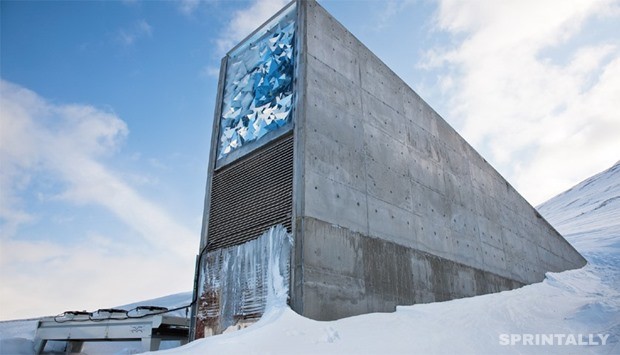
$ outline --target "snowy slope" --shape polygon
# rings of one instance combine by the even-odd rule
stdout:
[[[620,265],[620,161],[613,166],[613,167],[586,180],[552,199],[538,207],[541,214],[591,262],[595,264],[616,266]]]
[[[541,214],[557,228],[590,262],[584,268],[560,273],[548,273],[546,281],[506,292],[438,303],[399,307],[395,313],[376,313],[327,322],[316,322],[300,316],[281,303],[272,307],[258,324],[241,331],[199,340],[182,347],[157,353],[162,354],[393,354],[415,353],[434,354],[472,353],[481,354],[514,353],[539,354],[544,353],[567,354],[573,353],[620,354],[620,162],[613,167],[581,183],[538,207]],[[500,338],[511,335],[515,336],[532,335],[556,335],[567,341],[568,337],[587,342],[591,333],[593,342],[602,343],[600,335],[605,338],[605,345],[527,345],[520,342],[514,345],[501,345]],[[0,322],[0,337],[4,339],[3,343],[16,345],[15,349],[26,349],[33,336],[36,322],[30,321]],[[174,307],[189,301],[191,295],[186,293],[144,303]],[[94,344],[84,349],[86,353],[132,353],[139,345],[116,349]],[[7,349],[0,344],[0,353]]]

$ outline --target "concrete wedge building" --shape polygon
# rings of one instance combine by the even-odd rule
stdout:
[[[195,337],[202,337],[256,321],[264,310],[272,264],[267,265],[268,254],[281,253],[274,265],[289,284],[289,305],[297,312],[312,319],[329,320],[370,312],[393,311],[396,306],[447,300],[512,289],[543,280],[547,271],[556,272],[585,266],[586,260],[442,118],[378,58],[313,0],[299,0],[291,3],[229,52],[222,62],[207,182],[201,245],[194,292],[199,301],[193,311]]]

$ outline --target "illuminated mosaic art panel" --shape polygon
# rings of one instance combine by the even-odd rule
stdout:
[[[275,131],[291,122],[293,102],[294,48],[295,22],[295,7],[291,6],[275,23],[267,25],[260,33],[265,33],[255,40],[251,38],[228,56],[220,125],[218,152],[218,160],[224,158],[230,153],[251,142],[256,141],[270,132]]]

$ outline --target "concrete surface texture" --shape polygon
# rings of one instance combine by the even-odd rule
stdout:
[[[541,281],[548,271],[556,272],[583,266],[587,262],[537,211],[425,102],[367,48],[313,0],[303,0],[298,3],[298,30],[297,109],[295,121],[294,231],[295,245],[292,263],[291,307],[302,315],[323,321],[369,312],[394,310],[395,306],[444,300],[506,290]]]

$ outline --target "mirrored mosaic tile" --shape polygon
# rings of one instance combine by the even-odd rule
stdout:
[[[295,23],[294,8],[290,8],[290,13],[283,15],[279,21],[265,31],[263,36],[231,53],[228,59],[220,123],[218,154],[219,159],[248,143],[258,140],[269,132],[277,130],[291,121],[293,98],[294,50]]]

